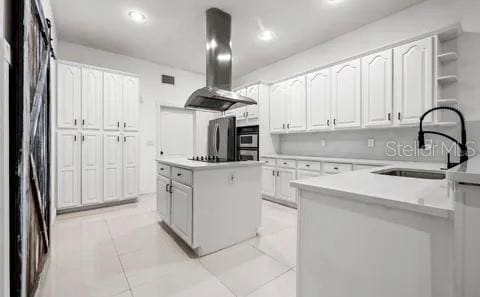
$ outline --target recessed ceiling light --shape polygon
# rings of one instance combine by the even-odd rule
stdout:
[[[270,41],[275,38],[275,33],[273,31],[267,30],[262,30],[259,35],[258,38],[263,41]]]
[[[336,4],[341,2],[343,0],[327,0],[328,3],[332,4]]]
[[[132,10],[133,11],[129,11],[128,16],[134,21],[139,23],[144,22],[145,22],[147,18],[146,15],[138,11]]]

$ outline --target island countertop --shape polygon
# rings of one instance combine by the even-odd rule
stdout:
[[[250,167],[258,167],[262,166],[265,162],[259,161],[238,161],[224,162],[212,163],[199,161],[189,160],[185,158],[168,158],[166,159],[157,159],[156,161],[159,163],[171,166],[178,167],[191,170],[202,170],[225,169],[231,168]]]
[[[477,156],[451,169],[447,173],[447,178],[452,181],[455,182],[480,185],[480,156]]]
[[[335,175],[325,176],[303,180],[292,181],[291,185],[296,188],[302,190],[351,199],[361,200],[367,203],[374,203],[383,205],[422,213],[447,218],[453,217],[454,209],[454,205],[447,179],[441,180],[432,180],[393,176],[377,174],[375,172],[381,170],[399,168],[440,171],[444,164],[430,163],[408,162],[398,162],[392,161],[390,166],[354,171]]]

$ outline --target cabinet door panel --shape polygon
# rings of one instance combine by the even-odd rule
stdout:
[[[241,107],[231,110],[235,113],[233,114],[235,115],[237,120],[245,120],[246,118],[246,112],[247,108],[244,106],[245,107]],[[246,96],[246,89],[241,89],[237,91],[236,91],[239,95],[244,96]]]
[[[59,209],[79,206],[81,205],[80,192],[80,142],[78,133],[74,131],[57,132],[57,135],[57,183],[58,181],[57,206]]]
[[[332,76],[332,86],[333,110],[334,124],[335,128],[340,128],[361,127],[361,89],[360,80],[361,76],[360,69],[360,59],[351,61],[333,67]]]
[[[123,174],[124,194],[124,198],[131,198],[138,197],[138,185],[139,181],[138,170],[138,139],[137,135],[124,135],[123,138],[124,143],[123,146]]]
[[[279,169],[277,178],[275,185],[276,187],[276,196],[278,199],[282,199],[291,202],[296,202],[296,198],[295,189],[290,186],[290,181],[295,180],[295,170],[283,169]]]
[[[110,133],[105,133],[104,136],[104,182],[104,201],[114,201],[122,199],[123,195],[122,190],[122,154],[120,138],[120,134]]]
[[[305,76],[302,76],[288,81],[287,92],[287,129],[293,131],[301,131],[306,129],[306,80]]]
[[[394,49],[394,67],[395,71],[394,78],[394,92],[396,108],[396,119],[399,124],[417,124],[421,115],[433,105],[433,38],[428,38],[398,47]],[[425,121],[433,121],[430,114]]]
[[[82,204],[85,205],[103,202],[102,188],[103,182],[102,174],[101,141],[101,135],[96,132],[84,132],[82,135]]]
[[[170,225],[171,221],[170,222],[171,202],[171,195],[169,191],[168,186],[170,183],[170,179],[157,174],[157,211],[163,220],[166,224]]]
[[[286,128],[286,100],[285,87],[285,83],[281,82],[283,83],[278,83],[271,86],[270,93],[270,131],[274,133],[284,132]]]
[[[139,128],[139,111],[140,107],[139,96],[139,79],[135,77],[131,77],[125,76],[123,84],[123,123],[123,130],[128,131],[137,131]]]
[[[57,67],[57,126],[60,128],[76,128],[80,123],[80,119],[81,85],[81,67],[59,63]]]
[[[88,68],[82,68],[82,129],[100,129],[100,125],[101,103],[103,99],[103,73],[97,70]]]
[[[257,85],[247,87],[246,96],[254,100],[258,103],[259,91],[259,86]],[[246,108],[247,116],[249,120],[258,118],[259,110],[258,105],[248,105]]]
[[[191,245],[192,243],[192,227],[193,211],[192,213],[193,203],[192,188],[173,181],[172,184],[172,201],[171,226],[174,231],[186,242]]]
[[[273,197],[275,196],[275,168],[271,167],[263,167],[262,170],[262,194]]]
[[[318,130],[323,130],[330,129],[331,121],[331,80],[330,69],[326,69],[307,75],[307,129],[311,131]]]
[[[376,53],[362,59],[362,90],[363,94],[362,98],[363,102],[364,118],[364,122],[365,126],[388,126],[392,124],[393,89],[393,51],[391,49],[378,53]]]
[[[123,86],[123,77],[120,75],[104,72],[104,102],[104,118],[104,129],[109,130],[120,130],[120,123],[122,116]]]

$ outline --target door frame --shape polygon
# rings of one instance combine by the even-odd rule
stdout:
[[[0,250],[0,295],[5,296],[10,296],[10,255],[9,248],[10,242],[9,237],[10,231],[9,219],[10,221],[9,194],[9,124],[9,73],[6,67],[11,65],[11,57],[10,46],[7,41],[2,38],[0,41],[0,57],[1,61],[0,66],[0,94],[2,94],[0,104],[0,120],[2,121],[0,133],[0,184],[0,196],[5,198],[0,200],[0,239],[3,243],[3,246]]]
[[[197,150],[196,144],[197,140],[197,133],[195,133],[197,124],[197,112],[194,110],[190,110],[182,107],[167,105],[158,104],[156,110],[157,111],[156,118],[156,146],[155,151],[156,149],[155,158],[160,159],[165,158],[161,154],[162,143],[161,120],[161,116],[162,110],[171,110],[184,111],[188,111],[192,112],[193,116],[193,123],[192,127],[193,135],[193,140],[192,152],[195,154]]]

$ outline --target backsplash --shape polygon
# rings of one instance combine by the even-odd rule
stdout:
[[[350,158],[377,159],[383,159],[409,161],[442,162],[446,161],[446,155],[452,148],[457,151],[457,146],[448,140],[438,136],[430,135],[425,135],[427,142],[431,140],[431,150],[418,150],[416,142],[417,139],[418,127],[411,127],[407,128],[382,129],[372,130],[340,131],[331,132],[280,135],[280,154]],[[478,154],[480,151],[480,121],[467,122],[467,139],[469,142],[469,154]],[[440,131],[459,139],[459,134],[460,127],[425,127],[424,130],[433,130]],[[368,147],[368,139],[374,139],[374,147]],[[452,150],[452,161],[457,159]],[[325,147],[321,144],[325,141]]]

